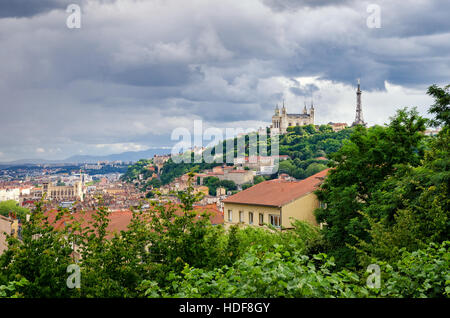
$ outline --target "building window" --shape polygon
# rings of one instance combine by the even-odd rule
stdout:
[[[242,223],[243,221],[243,216],[244,212],[243,211],[239,211],[239,222]]]
[[[253,212],[249,212],[249,224],[253,224]]]
[[[232,222],[232,210],[228,210],[228,221],[231,222]]]
[[[265,214],[261,213],[259,215],[259,224],[261,227],[264,223],[264,215]]]
[[[270,224],[276,227],[280,227],[281,224],[280,219],[280,215],[270,215]]]

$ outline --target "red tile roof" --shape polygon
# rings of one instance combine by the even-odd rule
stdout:
[[[211,224],[215,225],[224,223],[224,217],[222,212],[218,209],[216,204],[207,204],[209,205],[201,206],[194,206],[194,211],[201,213],[205,212],[211,216],[209,216],[210,218]]]
[[[249,188],[234,195],[229,197],[222,202],[227,203],[232,203],[258,205],[280,207],[315,190],[322,182],[326,176],[329,169],[326,169],[306,179],[296,182],[292,182],[281,179],[276,179],[263,182]]]
[[[133,215],[133,212],[129,210],[125,210],[121,211],[110,212],[108,216],[109,222],[107,229],[107,237],[112,238],[114,233],[120,233],[120,231],[127,231]],[[209,219],[213,225],[222,224],[224,223],[224,218],[222,212],[218,210],[217,206],[214,203],[209,205],[201,206],[194,206],[194,211],[198,213],[199,215],[205,212],[209,214]],[[64,228],[68,224],[72,222],[67,215],[58,220],[56,220],[57,211],[53,209],[45,213],[48,217],[49,224],[52,224],[55,229],[59,230]],[[87,227],[89,222],[93,222],[93,215],[96,211],[90,211],[88,212],[76,212],[70,215],[77,221],[81,222],[83,227]],[[178,205],[172,205],[175,209],[175,214],[181,216],[183,213],[181,209]],[[166,208],[170,208],[168,204]]]
[[[109,233],[106,237],[110,238],[113,236],[112,233],[119,233],[123,230],[126,231],[129,224],[132,218],[132,212],[128,210],[123,211],[110,212],[108,216],[109,222],[107,229]],[[65,216],[58,220],[56,220],[57,210],[52,210],[47,212],[49,224],[53,224],[54,228],[58,230],[64,228],[66,223],[71,223],[70,216]],[[88,222],[92,222],[95,211],[89,211],[87,212],[76,212],[72,214],[74,220],[80,222],[83,227],[88,227]]]

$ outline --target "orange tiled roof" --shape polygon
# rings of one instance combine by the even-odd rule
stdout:
[[[123,230],[125,231],[132,218],[132,212],[128,210],[120,211],[112,212],[108,215],[109,221],[107,231],[111,233],[118,233]],[[57,210],[52,210],[46,213],[49,218],[48,220],[51,225],[52,223],[55,229],[61,229],[65,227],[65,223],[72,223],[67,215],[56,221]],[[83,213],[79,212],[76,212],[72,214],[75,220],[81,222],[83,226],[87,226],[89,221],[90,222],[94,221],[92,217],[95,211],[88,211]],[[107,237],[113,237],[110,233]]]
[[[109,223],[107,229],[108,234],[107,237],[109,238],[113,237],[113,233],[120,233],[120,231],[127,231],[133,215],[133,212],[129,210],[122,210],[109,213],[108,217],[109,219]],[[203,206],[194,206],[194,211],[198,213],[199,215],[204,212],[210,214],[209,217],[212,224],[223,224],[224,220],[222,212],[218,210],[216,204],[211,204]],[[55,229],[62,229],[66,226],[65,223],[71,223],[70,219],[67,215],[56,221],[57,210],[53,209],[45,213],[48,217],[49,224],[52,224]],[[82,212],[74,212],[72,215],[76,221],[80,221],[83,226],[88,226],[88,222],[92,222],[95,211]],[[180,216],[184,213],[178,205],[173,205],[175,214]]]
[[[210,218],[211,224],[215,225],[224,223],[224,217],[221,211],[218,209],[216,204],[207,204],[209,205],[201,206],[194,206],[194,211],[196,211],[200,213],[205,212],[211,215],[208,217]]]
[[[296,182],[292,182],[281,179],[276,179],[263,182],[256,185],[229,197],[222,202],[226,203],[230,203],[247,204],[280,207],[315,190],[322,181],[325,176],[326,176],[329,169],[326,169],[306,179]]]

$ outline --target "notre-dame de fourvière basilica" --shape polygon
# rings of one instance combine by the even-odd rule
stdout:
[[[283,107],[282,105],[281,114],[278,105],[276,107],[274,116],[272,116],[272,124],[270,128],[272,133],[285,134],[287,127],[294,126],[302,126],[312,124],[314,124],[314,107],[312,103],[308,113],[306,105],[304,106],[303,113],[299,114],[288,114],[285,106],[283,101]]]
[[[304,106],[303,113],[299,114],[288,114],[285,106],[283,101],[282,112],[276,104],[275,113],[272,117],[272,125],[270,126],[271,134],[284,134],[287,132],[287,128],[291,126],[302,126],[312,124],[314,124],[314,106],[312,102],[308,113],[306,105]],[[355,120],[352,125],[353,126],[361,125],[366,127],[367,123],[363,121],[362,109],[361,96],[362,92],[360,88],[360,81],[358,78],[358,84],[356,94],[357,95],[356,112]],[[346,127],[345,123],[338,125],[343,125]]]

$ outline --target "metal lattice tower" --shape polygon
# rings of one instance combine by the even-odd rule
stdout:
[[[368,125],[364,122],[362,113],[361,96],[362,91],[360,89],[360,79],[358,79],[358,86],[356,94],[357,94],[357,100],[356,113],[355,120],[352,125],[353,126],[360,125],[364,126]]]

